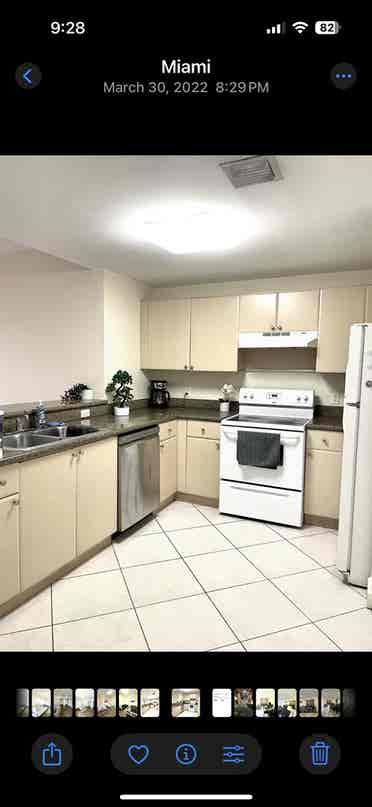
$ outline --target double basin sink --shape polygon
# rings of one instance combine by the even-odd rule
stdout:
[[[98,432],[97,428],[87,425],[65,425],[49,427],[34,431],[24,431],[3,436],[3,451],[16,451],[23,452],[53,444],[62,440],[75,437],[80,437],[92,433]]]

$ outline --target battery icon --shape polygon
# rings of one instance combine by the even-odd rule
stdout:
[[[335,20],[331,21],[322,20],[315,23],[315,33],[321,35],[333,35],[339,32],[341,27],[339,23]]]

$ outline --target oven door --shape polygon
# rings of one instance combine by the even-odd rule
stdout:
[[[239,429],[235,426],[226,426],[221,426],[220,445],[220,476],[221,480],[235,481],[299,491],[303,490],[304,476],[305,432],[287,431],[280,431],[280,439],[283,450],[283,464],[274,469],[269,469],[239,464],[237,458],[237,442]],[[244,427],[244,431],[255,433],[262,433],[262,429]],[[279,430],[265,429],[265,434],[278,434]]]

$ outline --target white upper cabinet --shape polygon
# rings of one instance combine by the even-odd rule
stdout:
[[[277,299],[277,293],[273,294],[254,294],[244,295],[240,297],[240,306],[239,331],[245,331],[260,332],[274,330],[276,323]]]
[[[164,301],[145,301],[142,305],[142,353],[141,366],[146,369],[172,369],[179,370],[188,369],[189,365],[190,339],[190,300],[180,299]]]
[[[277,327],[281,330],[288,331],[307,330],[314,331],[318,329],[319,311],[319,290],[312,290],[310,291],[304,291],[285,293],[278,293]]]
[[[191,336],[190,369],[198,371],[238,371],[238,319],[239,301],[238,297],[220,297],[214,298],[191,299]]]
[[[362,287],[350,287],[346,288],[330,288],[321,290],[321,298],[319,328],[319,337],[316,370],[320,372],[345,372],[347,363],[350,328],[352,324],[364,321],[365,313],[366,289]]]
[[[239,330],[257,332],[281,330],[285,331],[304,330],[317,330],[319,314],[319,290],[269,294],[253,294],[240,297],[240,319]]]

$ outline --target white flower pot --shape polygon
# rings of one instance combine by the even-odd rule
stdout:
[[[81,400],[84,401],[89,401],[93,400],[93,390],[89,388],[89,389],[84,390],[82,391]]]
[[[129,416],[129,406],[121,407],[114,406],[114,415],[117,417]]]

